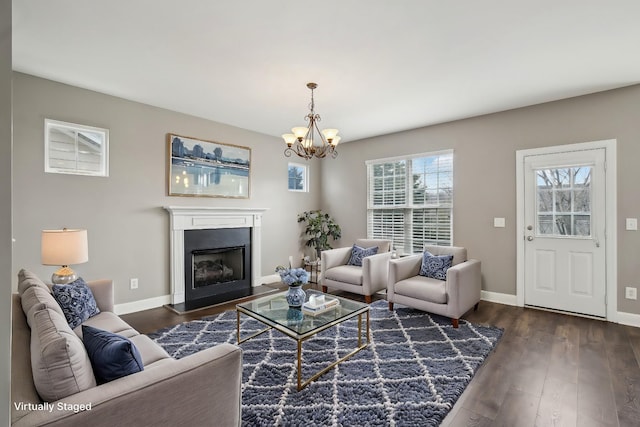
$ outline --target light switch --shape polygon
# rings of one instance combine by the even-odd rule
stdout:
[[[634,231],[638,230],[637,219],[638,218],[626,218],[626,230],[629,230]]]
[[[495,219],[494,217],[494,227],[499,228],[504,228],[505,226],[505,218],[500,218],[496,217]]]

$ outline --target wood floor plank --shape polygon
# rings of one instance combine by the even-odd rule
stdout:
[[[500,408],[494,420],[494,426],[507,427],[511,427],[515,426],[522,427],[534,426],[536,421],[538,406],[539,408],[540,397],[526,392],[510,389],[509,393]]]
[[[537,412],[535,425],[538,427],[560,427],[577,427],[577,383],[547,376],[545,380],[543,391],[539,406]]]

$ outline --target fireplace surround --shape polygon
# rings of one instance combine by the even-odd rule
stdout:
[[[227,250],[244,252],[249,251],[245,260],[250,260],[250,265],[242,264],[242,273],[249,289],[260,284],[261,270],[261,230],[262,214],[267,210],[260,208],[236,208],[165,206],[170,215],[170,270],[171,304],[175,307],[188,310],[221,302],[216,298],[211,298],[202,295],[199,290],[202,286],[193,286],[193,275],[204,275],[212,277],[218,275],[207,270],[190,271],[192,252],[196,251],[196,256],[204,256],[208,249],[212,254],[203,258],[195,258],[196,262],[202,262],[218,264],[220,257],[215,255],[222,248]],[[190,246],[189,237],[185,240],[185,233],[190,235],[190,230],[231,230],[232,241],[225,243],[219,248],[190,248],[187,261],[185,250],[185,245]],[[238,298],[246,289],[236,292],[232,290],[228,292],[232,286],[227,283],[223,293],[228,293],[229,299]],[[243,233],[240,229],[245,229],[249,240],[247,244],[233,240],[239,234]],[[196,290],[195,295],[196,300],[202,300],[195,303],[189,301],[187,297],[187,288]],[[233,270],[233,266],[227,265],[227,269],[220,267],[222,271],[221,275],[230,274],[229,270]],[[238,280],[226,281],[237,284]],[[238,261],[227,261],[232,264]]]

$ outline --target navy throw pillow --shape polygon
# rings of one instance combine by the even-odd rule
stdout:
[[[81,277],[75,281],[65,285],[53,285],[52,290],[53,295],[60,306],[70,327],[73,329],[91,317],[99,313],[100,311],[90,289],[86,283]]]
[[[354,244],[352,250],[350,258],[347,265],[362,266],[362,261],[365,257],[377,254],[379,248],[376,246],[368,248],[363,248]]]
[[[135,345],[128,339],[122,336],[86,325],[82,325],[83,341],[93,368],[94,374],[99,384],[101,384],[135,373],[142,371],[144,369],[141,356]]]
[[[423,276],[441,280],[446,280],[446,272],[452,265],[453,255],[447,255],[435,256],[427,251],[424,251],[421,267],[419,274]]]

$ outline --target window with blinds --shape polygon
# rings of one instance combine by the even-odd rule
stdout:
[[[424,244],[450,246],[452,242],[453,163],[453,151],[449,150],[443,152],[367,161],[368,185],[367,233],[369,238],[378,238],[391,239],[398,254],[422,252]]]
[[[58,121],[45,119],[45,172],[82,175],[101,176],[108,176],[108,151],[109,131],[105,129]]]

